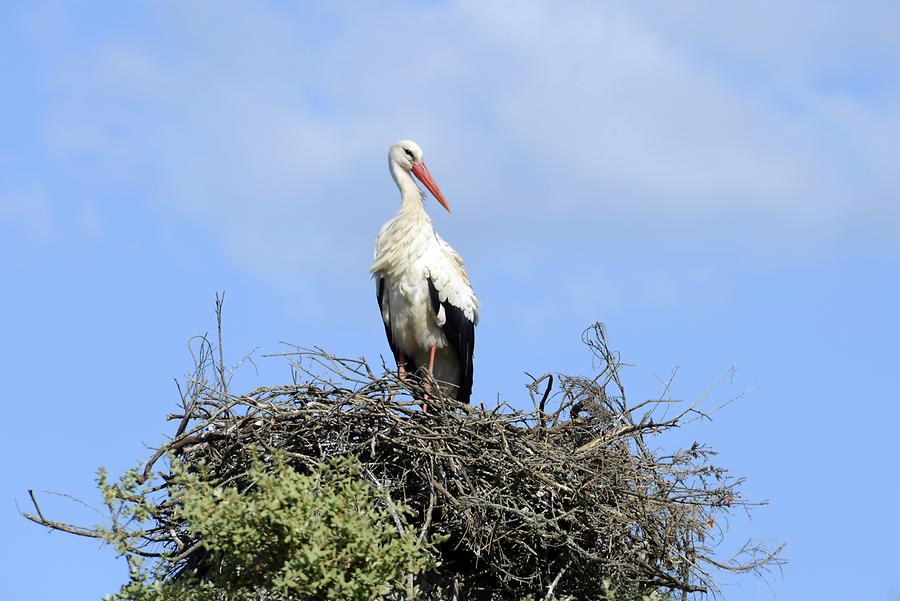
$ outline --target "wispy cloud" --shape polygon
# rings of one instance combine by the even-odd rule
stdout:
[[[391,213],[396,197],[385,168],[385,147],[397,137],[417,137],[458,211],[444,227],[471,249],[488,235],[528,251],[539,232],[566,226],[577,236],[599,232],[627,241],[644,236],[701,237],[706,235],[760,237],[759,244],[802,245],[860,232],[897,236],[899,228],[900,80],[896,70],[872,64],[897,66],[900,48],[884,14],[869,14],[850,5],[823,10],[811,3],[743,9],[734,15],[710,2],[646,12],[628,3],[576,2],[565,4],[493,2],[307,4],[301,9],[255,3],[164,3],[152,5],[151,14],[109,28],[88,45],[58,39],[48,60],[55,66],[59,99],[48,117],[48,138],[62,152],[91,153],[140,179],[152,179],[170,206],[215,228],[234,255],[258,271],[278,273],[287,265],[315,269],[323,252],[345,266],[367,255],[376,226]],[[865,82],[847,78],[864,72]],[[865,40],[857,49],[848,40]]]
[[[38,191],[33,190],[24,192],[0,192],[0,224],[5,223],[12,227],[15,232],[21,234],[33,242],[46,242],[52,239],[54,233],[54,229],[51,210],[43,195]]]

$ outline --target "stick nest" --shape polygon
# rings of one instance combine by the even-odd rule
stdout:
[[[279,449],[299,471],[336,456],[356,456],[363,476],[384,493],[386,505],[403,504],[414,510],[406,526],[418,528],[421,541],[442,534],[438,571],[422,576],[419,584],[427,599],[509,599],[532,593],[538,598],[596,599],[605,579],[636,592],[657,589],[693,593],[717,592],[712,576],[718,571],[759,571],[781,563],[778,552],[749,542],[731,559],[715,558],[731,510],[749,505],[738,490],[742,480],[709,462],[714,453],[699,443],[677,451],[660,451],[649,444],[652,436],[706,416],[696,407],[665,398],[628,405],[619,376],[619,358],[608,349],[604,329],[597,323],[583,338],[595,358],[596,372],[592,377],[547,374],[528,384],[533,409],[522,411],[503,404],[496,407],[470,406],[432,394],[426,414],[419,409],[428,382],[411,374],[402,378],[391,369],[377,376],[363,360],[338,358],[323,351],[298,349],[286,355],[293,366],[294,385],[260,388],[240,397],[228,393],[228,374],[207,344],[197,358],[197,368],[183,391],[184,412],[170,417],[180,421],[175,437],[151,456],[139,478],[146,480],[157,474],[170,452],[189,464],[202,461],[221,483],[240,483],[259,454]],[[151,508],[151,525],[130,551],[169,562],[172,574],[204,567],[203,547],[176,517],[163,483]],[[34,520],[52,527],[56,524],[37,513]]]

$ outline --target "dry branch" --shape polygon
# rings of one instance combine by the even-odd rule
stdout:
[[[245,475],[256,457],[278,448],[301,470],[326,458],[349,455],[357,457],[362,475],[383,491],[386,505],[401,503],[412,507],[420,540],[435,534],[445,535],[439,572],[425,576],[420,585],[429,598],[502,599],[531,592],[541,599],[550,591],[559,598],[595,598],[604,579],[636,589],[657,588],[694,593],[716,592],[711,574],[717,570],[758,572],[781,563],[776,551],[748,544],[744,558],[724,560],[714,558],[723,531],[711,528],[736,507],[749,505],[738,488],[741,481],[709,462],[713,452],[701,444],[673,452],[653,451],[645,440],[702,413],[694,405],[684,406],[671,418],[654,421],[654,411],[678,403],[665,399],[628,406],[620,378],[618,357],[609,350],[601,325],[588,330],[584,341],[595,355],[597,372],[592,378],[556,374],[531,379],[532,411],[520,411],[503,404],[490,410],[431,397],[427,414],[420,412],[416,399],[424,395],[424,382],[409,374],[401,381],[393,370],[376,377],[366,361],[336,357],[320,349],[285,352],[294,372],[294,384],[260,388],[242,396],[230,395],[222,360],[205,340],[196,355],[197,369],[182,388],[182,413],[169,417],[178,423],[176,436],[153,453],[138,477],[143,483],[161,475],[161,484],[148,488],[144,500],[151,516],[123,551],[162,558],[174,578],[188,569],[214,570],[198,541],[178,518],[165,489],[170,476],[165,458],[173,454],[189,465],[203,462],[222,485],[247,486]],[[89,536],[90,530],[45,519],[35,501],[36,514],[26,517],[47,527]]]

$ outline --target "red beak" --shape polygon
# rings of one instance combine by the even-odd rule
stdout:
[[[416,163],[412,165],[412,172],[426,187],[438,201],[448,212],[452,212],[451,208],[424,163]]]

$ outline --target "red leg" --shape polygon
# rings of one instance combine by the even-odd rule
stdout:
[[[425,393],[426,391],[425,400],[426,401],[423,405],[423,412],[427,413],[428,404],[427,406],[428,394],[432,387],[431,380],[433,380],[433,368],[434,364],[436,347],[433,344],[430,350],[430,357],[428,369],[428,379],[425,384]]]
[[[397,359],[399,378],[401,381],[405,381],[405,367],[407,359],[404,354],[400,352]]]
[[[398,377],[401,382],[405,382],[405,370],[406,358],[402,352],[398,354],[397,360],[398,372]],[[396,393],[392,393],[390,397],[389,402],[393,401],[395,394]]]

